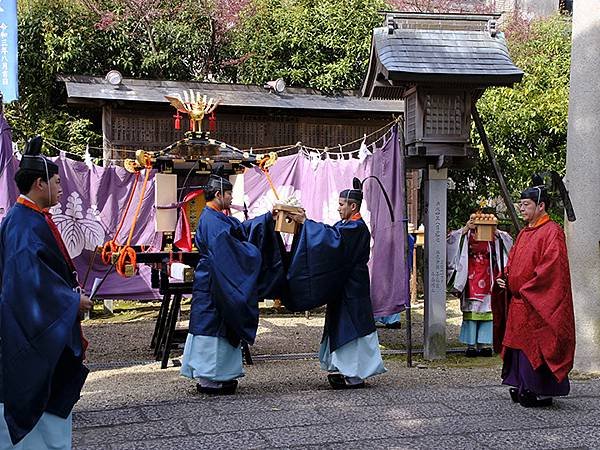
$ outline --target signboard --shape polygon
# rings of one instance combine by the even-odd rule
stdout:
[[[17,30],[17,9],[16,0],[0,0],[0,88],[5,103],[18,99],[18,57],[17,53],[18,49]]]

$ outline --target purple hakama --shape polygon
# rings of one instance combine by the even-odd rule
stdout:
[[[515,349],[507,348],[506,351],[502,373],[503,384],[509,385],[518,388],[520,395],[526,390],[530,391],[538,396],[564,396],[568,395],[570,388],[568,377],[559,383],[545,364],[536,370],[534,370],[530,362],[522,351]]]

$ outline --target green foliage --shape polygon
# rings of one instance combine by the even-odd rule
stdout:
[[[477,103],[490,142],[514,199],[518,199],[519,192],[529,185],[532,173],[554,169],[562,175],[565,170],[571,38],[571,19],[563,16],[556,16],[532,22],[529,29],[508,36],[510,53],[514,63],[525,72],[522,82],[511,88],[489,89]],[[454,227],[464,224],[470,209],[479,198],[489,198],[499,195],[500,191],[488,159],[481,148],[481,157],[475,169],[464,171],[453,171],[450,176],[457,182],[457,189],[449,193],[449,226]],[[474,143],[479,144],[479,136],[474,128],[472,135]]]
[[[214,55],[210,22],[199,3],[191,0],[180,2],[163,2],[164,13],[146,24],[129,15],[123,15],[122,19],[104,28],[100,27],[98,14],[77,2],[65,0],[28,0],[19,3],[18,19],[19,35],[19,81],[20,101],[6,107],[6,116],[13,129],[14,136],[22,142],[35,134],[41,134],[65,150],[75,153],[82,153],[86,145],[101,146],[101,136],[97,120],[95,127],[89,111],[76,111],[65,106],[64,83],[56,81],[59,74],[102,75],[112,69],[118,69],[125,76],[145,78],[164,78],[178,80],[202,79],[217,59]]]
[[[71,2],[46,0],[19,2],[18,18],[19,46],[19,82],[20,100],[6,107],[6,116],[13,129],[14,138],[22,142],[36,133],[46,137],[65,142],[60,148],[76,153],[81,153],[87,143],[94,145],[100,142],[100,135],[92,129],[92,122],[84,115],[80,116],[67,112],[61,87],[56,81],[56,75],[62,72],[85,73],[97,69],[98,65],[90,60],[89,54],[93,45],[98,45],[97,52],[101,51],[102,45],[92,38],[94,31],[90,21],[82,14],[82,10]]]
[[[149,0],[83,0],[88,16],[97,22],[91,26],[96,31],[94,39],[110,45],[97,55],[105,69],[117,69],[127,76],[138,78],[181,80],[203,79],[211,68],[218,62],[219,57],[215,50],[215,38],[214,21],[210,16],[211,8],[196,0],[165,0],[161,1]]]
[[[329,93],[359,86],[366,71],[373,27],[381,25],[382,18],[377,12],[385,7],[383,0],[255,0],[242,16],[240,24],[232,37],[232,53],[238,58],[246,58],[237,68],[235,75],[238,82],[258,84],[281,77],[288,83],[292,85],[314,88]]]

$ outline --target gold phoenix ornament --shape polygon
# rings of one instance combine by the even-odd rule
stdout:
[[[202,120],[206,114],[212,113],[218,105],[218,101],[201,94],[190,89],[189,91],[182,91],[183,97],[179,94],[170,95],[164,96],[176,110],[182,113],[190,116],[190,131],[195,132],[201,132]]]

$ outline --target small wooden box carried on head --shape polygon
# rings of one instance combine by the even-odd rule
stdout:
[[[471,217],[476,228],[475,235],[475,239],[479,241],[493,241],[498,223],[498,219],[492,214],[475,213]]]
[[[290,213],[301,213],[303,208],[281,204],[275,204],[273,208],[275,223],[275,231],[285,233],[296,234],[298,227],[298,223],[294,221],[289,217]]]

